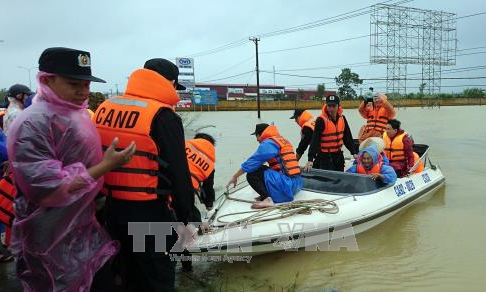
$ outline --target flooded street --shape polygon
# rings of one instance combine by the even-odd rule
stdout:
[[[440,166],[446,177],[446,185],[428,200],[415,205],[375,228],[357,236],[358,252],[349,252],[343,249],[339,252],[282,252],[254,257],[250,263],[222,263],[196,264],[194,273],[191,277],[198,280],[188,281],[188,277],[178,273],[178,286],[180,290],[198,289],[202,290],[262,291],[288,289],[307,291],[326,288],[336,288],[340,291],[401,291],[405,290],[450,291],[484,291],[486,280],[484,276],[486,235],[482,224],[486,223],[485,169],[486,159],[482,153],[486,143],[486,130],[483,125],[486,114],[486,107],[475,106],[471,107],[414,108],[400,109],[396,113],[404,129],[413,135],[416,142],[431,145],[431,160]],[[189,114],[194,121],[187,127],[193,130],[209,125],[216,126],[217,146],[216,183],[219,194],[224,190],[224,186],[243,160],[257,148],[255,137],[249,135],[258,121],[256,112],[197,112]],[[281,133],[297,146],[299,139],[299,128],[290,118],[292,111],[262,112],[262,122],[275,122]],[[355,110],[344,110],[354,136],[364,121]],[[201,287],[199,281],[204,281],[207,286]]]
[[[431,145],[431,161],[440,166],[446,178],[446,185],[428,200],[413,206],[375,228],[357,236],[358,252],[349,252],[343,249],[338,252],[282,252],[253,257],[250,264],[244,262],[226,263],[194,263],[194,273],[188,275],[177,272],[176,288],[180,291],[248,291],[312,291],[335,288],[341,291],[483,291],[486,284],[484,269],[486,263],[484,223],[486,223],[486,197],[484,189],[486,173],[486,159],[483,153],[486,143],[486,131],[484,127],[485,107],[475,106],[465,107],[419,108],[398,109],[397,115],[404,129],[413,135],[416,142]],[[290,118],[292,111],[262,112],[262,120],[258,121],[256,112],[209,112],[183,113],[184,117],[190,121],[186,129],[188,134],[202,127],[209,127],[217,139],[216,185],[218,195],[224,191],[224,186],[243,160],[253,153],[258,144],[251,134],[257,122],[275,122],[281,133],[297,146],[300,128]],[[20,291],[17,282],[13,280],[14,264],[0,264],[0,291]],[[344,110],[354,136],[364,121],[355,110]]]

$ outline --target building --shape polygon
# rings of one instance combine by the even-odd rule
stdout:
[[[288,98],[288,99],[295,100],[295,99],[302,100],[309,100],[314,99],[317,95],[317,90],[315,89],[286,89],[285,92]],[[336,95],[336,91],[324,91],[324,97],[326,97],[332,95]]]
[[[196,83],[196,89],[213,90],[217,91],[218,100],[255,100],[257,97],[257,86],[253,84],[214,84]],[[317,95],[317,91],[309,89],[287,89],[283,86],[273,85],[260,85],[260,100],[286,100],[290,99],[295,100],[296,98],[304,100],[308,100]],[[325,97],[336,93],[333,91],[326,91]]]

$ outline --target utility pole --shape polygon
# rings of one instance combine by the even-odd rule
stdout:
[[[260,108],[260,93],[259,74],[259,68],[258,47],[258,43],[260,40],[260,39],[256,37],[253,37],[249,39],[249,40],[254,42],[256,50],[256,68],[257,86],[257,101],[258,115],[258,119],[262,118],[261,117]]]
[[[118,85],[119,84],[115,84],[116,88],[116,96],[119,96]]]
[[[273,66],[273,82],[274,88],[276,86],[275,77],[275,66]]]
[[[31,70],[34,69],[38,68],[37,66],[35,67],[30,67],[18,66],[19,69],[23,69],[27,71],[28,73],[29,85],[29,89],[32,90],[31,79]]]

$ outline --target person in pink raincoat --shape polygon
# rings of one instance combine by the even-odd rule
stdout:
[[[103,157],[100,139],[86,110],[90,81],[105,82],[91,75],[90,56],[88,52],[65,48],[47,48],[40,57],[38,79],[40,90],[35,103],[19,115],[10,127],[7,147],[15,182],[18,187],[18,194],[15,200],[15,218],[13,226],[11,247],[16,260],[17,277],[21,281],[25,291],[89,291],[96,273],[118,250],[117,242],[111,240],[95,218],[95,199],[103,183],[103,174],[128,162],[135,151],[134,142],[124,150],[119,152],[115,151],[117,143],[116,137]]]

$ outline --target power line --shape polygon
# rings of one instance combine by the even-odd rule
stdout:
[[[365,7],[348,12],[344,13],[331,17],[326,18],[308,23],[271,32],[258,35],[262,38],[266,38],[286,34],[292,33],[313,28],[333,23],[363,15],[368,14],[370,11],[371,6],[367,6]],[[412,0],[403,0],[395,3],[392,5],[400,5],[406,3],[414,1]],[[384,4],[395,0],[387,0],[378,4]]]
[[[457,68],[445,70],[442,71],[442,74],[450,74],[459,73],[477,70],[482,70],[486,69],[486,65],[481,65],[477,66],[474,66]],[[421,79],[409,79],[405,77],[411,76],[420,75],[423,73],[419,72],[417,73],[412,73],[402,76],[407,80],[423,80]],[[383,81],[379,82],[368,82],[361,84],[364,85],[372,85],[377,84],[386,83],[386,81]],[[382,77],[375,79],[378,80],[386,80],[386,77]],[[409,87],[408,85],[407,88]]]
[[[201,83],[205,83],[217,81],[224,80],[240,76],[253,72],[255,70],[251,70],[251,71],[244,72],[239,74],[237,74],[230,76],[216,79],[210,80],[201,81]]]
[[[254,56],[249,56],[251,57],[246,58],[243,60],[221,71],[217,73],[213,74],[200,79],[206,79],[213,78],[213,77],[221,74],[231,70],[231,69],[235,68],[244,63],[254,58]]]
[[[273,74],[280,75],[296,77],[309,78],[325,79],[329,79],[333,80],[336,78],[332,77],[314,76],[302,75],[293,74],[279,73],[275,72],[275,73],[272,71],[268,71],[260,70],[260,72]]]
[[[486,12],[478,12],[480,13],[476,13],[468,15],[467,15],[460,17],[455,18],[455,20],[466,18],[477,16],[486,14]]]
[[[486,53],[486,51],[480,51],[482,52],[477,52],[464,54],[460,54],[456,55],[456,57],[459,56],[464,56],[471,55],[482,54]]]
[[[315,44],[297,47],[283,49],[268,51],[261,52],[260,54],[269,54],[287,51],[297,50],[302,49],[314,47],[319,46],[332,44],[342,42],[359,39],[366,37],[368,37],[371,35],[367,34],[369,35],[365,35],[354,37],[338,40]]]
[[[465,79],[469,80],[480,79],[486,79],[486,76],[475,76],[471,77],[448,77],[434,78],[434,80],[454,80]],[[388,79],[384,78],[364,78],[360,80],[397,80],[400,78],[392,78]],[[414,80],[426,80],[428,79],[416,78],[409,78],[405,79],[408,81],[409,80],[413,81]]]
[[[378,64],[372,64],[368,62],[360,62],[358,63],[353,63],[338,65],[327,66],[319,67],[314,67],[295,69],[285,69],[279,70],[279,72],[283,72],[300,71],[306,71],[319,70],[330,69],[349,68],[359,67],[368,66],[373,66]]]
[[[458,52],[461,51],[473,50],[482,48],[486,48],[486,46],[481,46],[479,47],[475,47],[463,49],[459,49],[457,50]]]
[[[246,38],[244,38],[237,41],[226,44],[215,48],[203,51],[193,54],[188,55],[188,57],[192,57],[193,58],[198,57],[215,54],[229,49],[235,48],[248,43]]]
[[[312,22],[267,33],[258,34],[256,35],[262,38],[269,37],[286,34],[309,29],[316,27],[325,25],[345,20],[369,13],[371,6],[366,7],[362,8],[330,17],[318,20]],[[248,43],[247,38],[244,38],[237,40],[215,48],[188,55],[187,56],[192,58],[205,56],[215,54],[220,52],[238,47]],[[394,5],[398,5],[414,1],[412,0],[403,0],[395,3]],[[379,3],[381,4],[394,1],[396,0],[389,0]]]

